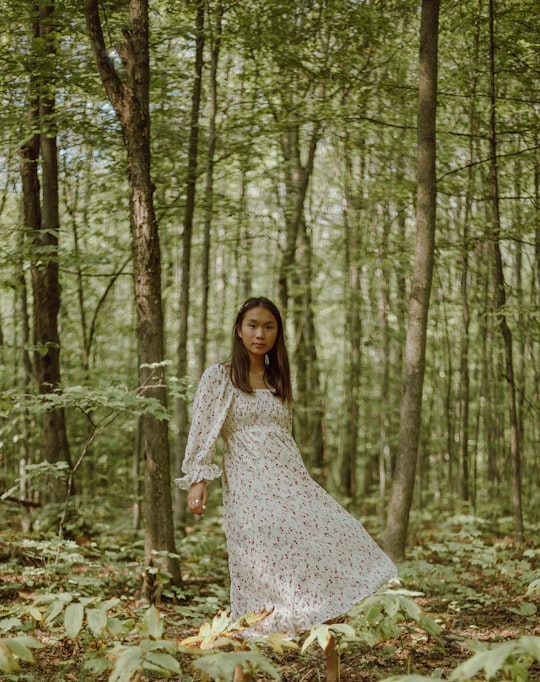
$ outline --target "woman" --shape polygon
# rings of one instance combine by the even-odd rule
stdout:
[[[207,501],[207,483],[223,474],[223,516],[229,556],[231,620],[266,610],[272,613],[252,629],[253,634],[263,635],[282,631],[294,636],[315,625],[338,617],[395,575],[396,568],[361,525],[309,476],[292,435],[292,394],[288,359],[281,316],[275,305],[264,297],[248,299],[239,311],[234,324],[231,363],[210,366],[203,374],[194,401],[192,422],[182,469],[186,476],[176,480],[177,485],[188,491],[188,504],[194,514],[203,515]],[[332,642],[326,653],[328,682],[337,680],[337,656]],[[219,434],[224,438],[223,471],[211,461]],[[242,680],[242,671],[238,670],[234,680]]]

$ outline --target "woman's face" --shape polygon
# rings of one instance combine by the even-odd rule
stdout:
[[[260,306],[250,309],[245,313],[241,323],[237,330],[238,335],[242,341],[251,359],[261,358],[272,349],[276,341],[278,333],[278,324],[276,319],[272,313],[265,307]]]

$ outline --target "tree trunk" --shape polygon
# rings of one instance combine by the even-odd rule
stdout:
[[[358,194],[354,193],[352,186],[357,179],[353,171],[353,164],[349,150],[351,146],[349,137],[346,135],[344,144],[345,174],[344,181],[345,207],[343,212],[345,267],[345,280],[344,284],[346,308],[345,326],[346,334],[346,352],[343,415],[343,454],[341,458],[339,474],[340,486],[344,495],[355,505],[357,494],[356,466],[358,445],[359,415],[359,399],[361,368],[361,319],[360,310],[361,294],[360,287],[359,244],[361,237],[358,216],[358,196],[362,189],[357,189]]]
[[[18,254],[17,261],[17,296],[15,305],[16,313],[16,318],[19,322],[21,338],[21,354],[22,376],[21,388],[24,395],[28,395],[32,392],[33,368],[29,349],[31,345],[31,338],[27,296],[28,292],[24,264],[24,246],[25,238],[23,230],[19,230],[17,237]],[[24,409],[21,415],[17,429],[20,433],[19,446],[19,500],[29,500],[36,497],[31,490],[26,466],[33,463],[32,454],[35,450],[31,445],[31,419],[28,410]],[[31,528],[31,516],[26,505],[21,505],[21,527],[24,532],[29,532]]]
[[[198,352],[198,372],[201,376],[207,364],[207,340],[208,324],[207,320],[210,283],[210,264],[211,232],[213,217],[214,169],[214,162],[217,138],[216,129],[216,122],[218,102],[217,91],[218,86],[217,75],[221,42],[222,24],[222,19],[224,11],[223,3],[219,1],[216,12],[215,30],[212,43],[209,86],[210,90],[210,106],[208,126],[208,141],[206,171],[204,231],[201,268],[202,286]]]
[[[205,1],[199,0],[197,4],[196,21],[196,49],[191,111],[186,196],[183,224],[180,293],[179,310],[179,327],[177,361],[177,375],[180,381],[185,380],[188,375],[187,343],[188,339],[191,270],[191,250],[196,191],[200,108],[202,85],[204,39]],[[177,402],[176,411],[178,433],[176,441],[175,474],[178,478],[182,475],[181,469],[190,426],[187,400],[181,397]],[[185,510],[183,506],[187,497],[176,487],[175,492],[175,516],[178,523],[183,520]]]
[[[404,560],[410,509],[413,495],[420,430],[423,383],[425,366],[426,335],[434,256],[436,209],[436,124],[437,71],[439,0],[422,0],[419,67],[418,133],[418,148],[417,229],[413,278],[409,309],[405,356],[405,373],[400,414],[399,445],[392,486],[384,543],[388,554],[397,562]]]
[[[493,216],[493,226],[487,236],[493,247],[493,253],[496,297],[495,306],[498,316],[499,327],[503,340],[505,352],[505,374],[507,390],[507,400],[510,425],[510,437],[509,450],[512,474],[512,499],[513,503],[516,538],[519,542],[523,541],[524,533],[521,488],[521,457],[514,373],[513,351],[512,346],[512,333],[508,324],[505,311],[506,301],[506,288],[500,244],[500,231],[501,227],[499,193],[497,153],[496,112],[495,46],[494,31],[494,11],[493,0],[489,1],[490,70],[490,137],[491,173],[491,192]]]
[[[295,336],[296,391],[295,410],[296,437],[305,455],[307,464],[319,481],[324,469],[324,453],[322,416],[323,412],[315,333],[311,288],[311,241],[304,214],[304,206],[310,179],[313,171],[315,154],[319,136],[318,127],[312,132],[308,147],[307,159],[303,164],[301,157],[298,126],[291,126],[281,133],[281,147],[285,163],[285,209],[286,243],[281,262],[279,280],[280,301],[283,314],[290,308],[294,324]]]
[[[37,255],[32,257],[33,324],[34,372],[39,393],[45,394],[58,388],[60,384],[60,341],[58,331],[58,318],[60,306],[60,294],[58,260],[59,213],[58,208],[58,172],[56,136],[54,82],[50,69],[46,72],[43,66],[37,68],[31,84],[29,129],[33,131],[21,150],[21,173],[22,177],[24,224],[30,236]],[[46,460],[53,465],[62,462],[70,463],[70,453],[63,407],[43,413],[42,417],[43,445]],[[52,59],[56,53],[56,40],[54,24],[54,7],[51,2],[35,9],[34,38],[36,42],[36,55],[42,51]],[[53,475],[47,488],[51,502],[62,502],[66,494],[66,483]],[[41,151],[41,187],[38,171]]]
[[[130,0],[129,10],[130,16],[129,29],[125,30],[124,57],[126,68],[126,82],[122,82],[108,56],[102,31],[97,0],[84,0],[87,26],[99,72],[110,100],[121,123],[127,150],[130,191],[130,223],[132,238],[140,392],[166,406],[167,396],[163,365],[164,355],[164,338],[161,287],[161,261],[159,239],[153,201],[153,186],[150,169],[149,60],[149,25],[147,0]],[[168,426],[166,421],[148,413],[141,416],[140,431],[141,451],[145,464],[144,508],[145,512],[145,550],[147,566],[161,562],[156,552],[163,552],[166,556],[164,563],[174,585],[181,585],[180,565],[175,551],[172,510]],[[145,587],[147,596],[152,602],[156,599],[159,586],[152,583],[151,572],[146,571]]]

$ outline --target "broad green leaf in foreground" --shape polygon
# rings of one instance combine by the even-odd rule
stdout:
[[[221,652],[207,655],[194,662],[194,667],[200,670],[210,677],[215,682],[230,682],[233,678],[235,667],[241,665],[245,673],[250,673],[261,672],[277,680],[281,679],[280,674],[264,656],[259,651],[248,651],[244,652]]]

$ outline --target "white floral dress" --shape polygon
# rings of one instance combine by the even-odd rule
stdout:
[[[396,567],[356,519],[352,516],[312,479],[304,465],[298,448],[291,434],[291,409],[266,388],[248,394],[234,387],[224,365],[212,365],[202,376],[194,401],[192,422],[183,465],[185,476],[174,481],[183,489],[202,479],[211,480],[223,474],[223,518],[229,556],[231,617],[233,621],[246,614],[272,610],[271,615],[256,626],[257,634],[267,635],[272,632],[300,633],[319,623],[338,617],[396,575]],[[221,433],[225,443],[222,469],[212,462],[216,441]]]

